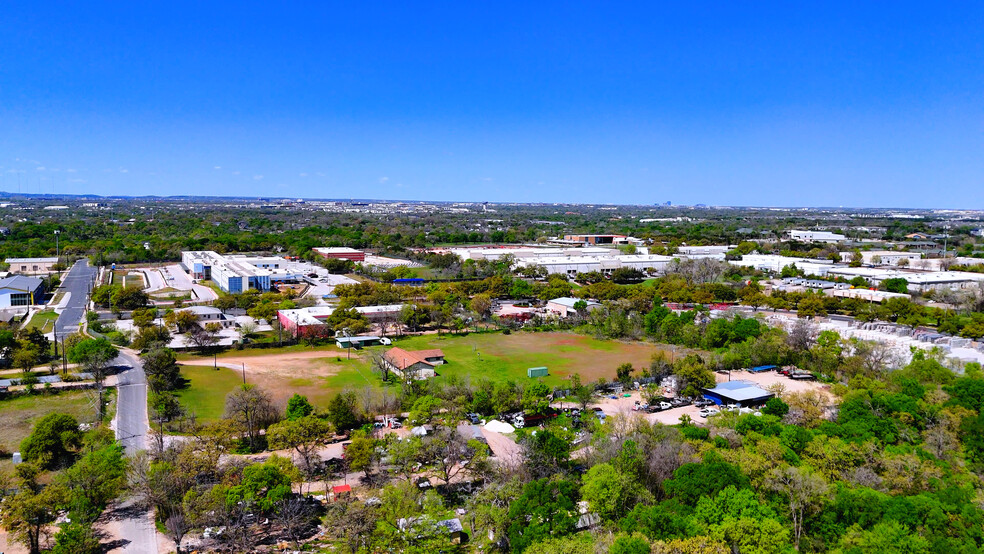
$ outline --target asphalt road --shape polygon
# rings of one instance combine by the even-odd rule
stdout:
[[[148,418],[146,377],[140,359],[132,353],[123,351],[114,363],[118,366],[127,368],[118,375],[118,390],[116,424],[116,437],[129,456],[147,448],[147,440],[149,428]],[[141,510],[134,501],[130,500],[121,506],[123,512],[128,516],[120,521],[122,539],[127,541],[121,548],[122,552],[136,554],[158,554],[157,539],[152,515],[149,511]]]
[[[97,268],[90,267],[87,259],[83,258],[74,264],[62,283],[62,288],[70,294],[67,306],[58,317],[55,328],[59,338],[78,331],[78,325],[85,316],[85,309],[89,296],[89,289],[97,273]]]

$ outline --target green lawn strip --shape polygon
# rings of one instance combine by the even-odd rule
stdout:
[[[38,312],[31,318],[25,327],[25,329],[32,329],[36,328],[45,333],[51,331],[58,316],[56,312],[49,310],[43,310],[45,311]]]
[[[217,284],[210,280],[201,280],[197,283],[199,284],[207,286],[213,290],[220,297],[226,296],[230,294],[220,288],[219,288]]]
[[[88,392],[84,391],[66,391],[46,396],[39,394],[18,396],[14,398],[0,400],[0,449],[7,453],[18,451],[20,442],[29,435],[34,423],[41,418],[51,413],[65,413],[73,416],[81,423],[94,423],[96,419],[95,407]],[[116,405],[111,401],[107,409],[107,414],[112,414]]]

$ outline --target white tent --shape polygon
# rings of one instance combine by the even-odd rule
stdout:
[[[498,420],[492,420],[485,424],[485,428],[493,432],[504,434],[512,433],[516,430],[512,425]]]

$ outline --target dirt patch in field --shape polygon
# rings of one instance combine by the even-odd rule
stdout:
[[[353,356],[352,361],[348,363],[338,361],[339,355],[320,351],[312,351],[258,356],[224,357],[218,360],[218,366],[238,372],[245,371],[247,382],[255,384],[269,391],[276,402],[283,403],[295,393],[301,394],[316,402],[331,394],[326,385],[326,380],[344,371],[352,371],[355,363],[361,363],[357,356]],[[212,366],[214,360],[204,359],[182,360],[182,365]]]

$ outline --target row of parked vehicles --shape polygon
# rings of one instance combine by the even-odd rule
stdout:
[[[692,398],[678,397],[672,398],[662,397],[653,401],[652,403],[640,401],[636,401],[632,408],[633,411],[644,411],[650,413],[654,413],[671,409],[692,405],[700,407],[710,406],[713,402],[704,398]]]
[[[742,407],[736,404],[730,404],[723,406],[712,405],[703,407],[698,413],[701,417],[706,418],[711,417],[723,412],[737,412],[742,415],[749,414],[757,416],[763,415],[760,411],[746,407]]]

